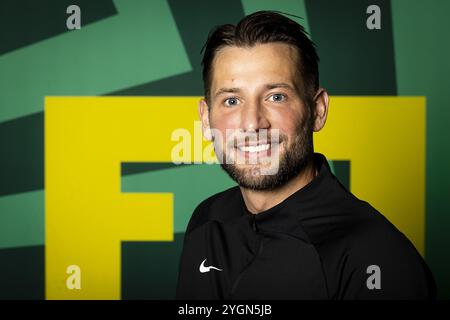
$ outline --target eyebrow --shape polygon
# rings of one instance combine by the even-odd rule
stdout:
[[[218,92],[215,93],[215,97],[216,97],[222,94],[229,93],[236,93],[242,91],[238,88],[222,88],[216,91]]]
[[[282,88],[287,88],[293,90],[293,88],[290,84],[286,83],[271,83],[266,85],[266,89],[271,90],[269,89]]]
[[[265,85],[265,88],[268,90],[279,88],[285,88],[293,90],[295,89],[289,84],[287,83],[270,83]],[[217,91],[214,96],[216,97],[222,94],[229,93],[237,93],[241,91],[241,89],[239,88],[233,87],[235,88],[221,88],[218,90]]]

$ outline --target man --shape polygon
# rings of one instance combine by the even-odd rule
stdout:
[[[302,26],[277,12],[262,11],[247,16],[236,25],[222,25],[211,32],[204,48],[203,67],[205,98],[200,101],[199,110],[205,138],[212,140],[223,169],[237,182],[238,186],[212,196],[201,203],[194,212],[186,230],[177,286],[177,298],[182,299],[427,299],[435,297],[435,284],[429,269],[410,241],[378,212],[366,202],[359,200],[342,186],[331,172],[325,157],[313,151],[313,131],[320,131],[326,122],[329,98],[327,92],[319,86],[318,59],[313,43],[309,40]],[[271,170],[275,154],[277,158],[276,171]],[[232,130],[235,135],[227,135],[226,130]],[[247,161],[256,157],[256,162]]]

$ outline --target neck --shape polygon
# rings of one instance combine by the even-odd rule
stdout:
[[[262,212],[275,206],[306,185],[315,177],[317,173],[314,165],[313,156],[311,156],[305,168],[295,177],[280,187],[274,190],[252,190],[240,187],[246,207],[251,213],[255,214]]]

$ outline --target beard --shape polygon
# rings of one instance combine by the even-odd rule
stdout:
[[[313,127],[311,112],[307,112],[307,117],[302,119],[296,126],[294,140],[288,145],[288,138],[285,134],[280,134],[280,144],[278,147],[284,146],[284,153],[280,149],[278,169],[274,174],[267,175],[259,174],[255,174],[255,165],[249,168],[240,168],[234,163],[225,163],[221,162],[221,167],[238,185],[244,188],[257,191],[270,190],[274,190],[282,186],[302,172],[305,169],[313,155],[313,134],[312,125]]]

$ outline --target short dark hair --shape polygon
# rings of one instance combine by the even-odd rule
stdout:
[[[220,49],[226,46],[249,47],[259,44],[278,42],[290,45],[297,49],[298,55],[298,73],[301,77],[302,88],[301,93],[302,98],[306,100],[309,106],[312,101],[312,99],[319,87],[319,75],[318,66],[319,58],[315,48],[315,44],[308,38],[308,34],[305,30],[303,26],[285,16],[281,12],[275,11],[259,11],[245,17],[236,25],[228,24],[217,26],[209,33],[208,38],[201,52],[204,52],[202,63],[203,69],[202,73],[203,77],[205,98],[209,106],[210,100],[210,92],[212,76],[212,64],[215,56]]]

